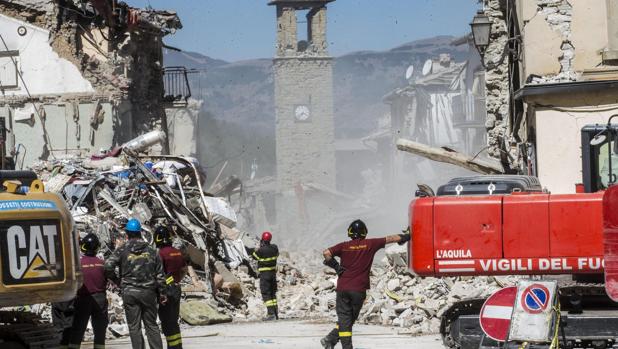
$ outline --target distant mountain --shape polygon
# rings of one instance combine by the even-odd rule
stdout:
[[[165,66],[185,66],[186,68],[197,69],[208,69],[227,64],[228,62],[212,58],[195,52],[183,51],[181,52],[169,49],[164,49],[164,62]]]
[[[464,61],[468,54],[468,46],[452,46],[453,36],[438,36],[406,43],[387,51],[360,51],[336,57],[334,61],[334,91],[335,115],[337,134],[341,137],[358,137],[366,135],[375,129],[379,117],[388,111],[381,98],[393,89],[408,84],[404,77],[407,66],[414,65],[419,73],[426,59],[435,58],[442,53],[449,53],[455,61]],[[165,57],[165,66],[178,65],[190,68],[205,69],[205,73],[191,75],[194,96],[201,96],[204,100],[203,108],[218,119],[272,132],[274,128],[274,89],[271,58],[250,60],[230,63],[193,52],[178,52],[166,50]]]

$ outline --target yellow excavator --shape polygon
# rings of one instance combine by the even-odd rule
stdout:
[[[0,193],[0,348],[53,348],[58,346],[59,337],[52,325],[44,322],[35,314],[27,311],[30,305],[44,303],[69,301],[83,282],[79,260],[78,237],[74,231],[72,217],[63,199],[57,194],[44,191],[43,184],[32,171],[9,171],[1,170],[0,175],[2,186]]]

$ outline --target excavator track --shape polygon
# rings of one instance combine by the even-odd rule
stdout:
[[[444,313],[441,318],[440,333],[444,344],[446,348],[456,349],[460,349],[462,344],[459,338],[453,334],[460,332],[459,331],[459,326],[461,326],[460,317],[468,315],[476,316],[480,313],[482,306],[486,299],[487,298],[476,298],[472,299],[467,299],[455,303],[446,311]]]
[[[29,349],[58,348],[60,340],[60,333],[49,323],[44,322],[39,316],[33,313],[18,311],[0,311],[0,347],[4,349]]]
[[[561,336],[561,348],[590,348],[601,349],[618,348],[618,305],[610,300],[607,296],[603,284],[595,283],[581,283],[569,280],[558,280],[563,321],[564,325],[564,337]],[[440,330],[444,346],[450,349],[481,349],[500,348],[499,344],[492,340],[485,338],[479,324],[478,317],[485,299],[480,298],[462,300],[453,304],[442,316]],[[536,345],[528,348],[532,349],[544,349],[550,346]]]

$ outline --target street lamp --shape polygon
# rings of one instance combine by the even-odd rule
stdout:
[[[488,16],[486,16],[482,10],[479,10],[475,16],[470,24],[473,36],[474,44],[480,55],[482,59],[484,55],[485,51],[489,45],[490,33],[492,24]]]
[[[507,39],[500,58],[497,62],[490,62],[486,64],[485,61],[484,56],[490,42],[490,38],[492,23],[487,15],[486,16],[482,10],[479,10],[470,24],[472,32],[474,44],[481,58],[481,64],[486,70],[490,70],[494,69],[502,64],[507,56],[509,54],[513,56],[515,60],[519,60],[519,46],[521,43],[521,36],[516,35]]]

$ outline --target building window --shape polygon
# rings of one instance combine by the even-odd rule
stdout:
[[[18,61],[19,55],[19,51],[13,50],[7,51],[0,52],[0,89],[15,89],[19,87],[18,80],[18,73],[16,65]]]

